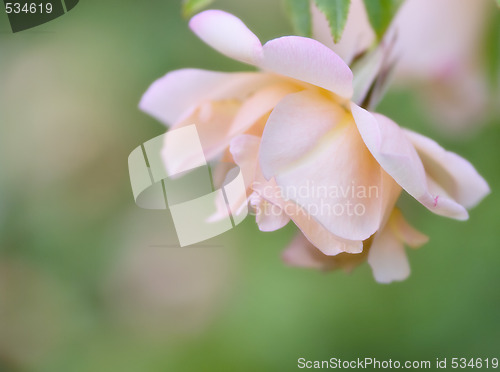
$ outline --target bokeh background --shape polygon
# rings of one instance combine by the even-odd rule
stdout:
[[[133,201],[126,160],[133,148],[166,130],[163,126],[137,109],[138,100],[152,81],[173,69],[188,67],[233,71],[250,68],[228,59],[205,46],[190,31],[181,16],[180,1],[111,1],[84,0],[70,13],[35,29],[12,35],[4,13],[0,14],[0,371],[88,372],[113,371],[294,371],[299,357],[314,359],[372,357],[397,360],[434,360],[438,357],[500,357],[500,195],[500,118],[494,104],[488,115],[472,123],[465,133],[443,128],[426,115],[412,89],[390,91],[378,109],[402,125],[431,136],[445,146],[469,159],[489,182],[493,193],[471,213],[469,222],[458,222],[435,216],[407,197],[401,201],[409,221],[432,238],[426,246],[409,252],[412,274],[405,282],[388,285],[376,284],[366,263],[350,274],[340,272],[326,273],[286,267],[279,255],[295,233],[293,225],[274,233],[261,233],[251,218],[222,237],[191,247],[179,249],[168,212],[138,209]],[[240,1],[220,0],[214,5],[240,16],[263,41],[293,32],[279,1]],[[486,48],[486,62],[494,61],[496,49]]]

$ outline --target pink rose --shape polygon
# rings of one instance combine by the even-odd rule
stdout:
[[[427,239],[409,226],[394,206],[403,189],[434,213],[461,220],[469,218],[466,208],[474,206],[490,191],[488,185],[469,162],[455,154],[446,151],[430,139],[400,127],[394,122],[380,114],[372,114],[351,101],[353,94],[353,75],[346,63],[332,50],[313,39],[291,36],[271,40],[262,46],[259,40],[237,17],[221,11],[211,10],[199,14],[191,20],[190,26],[199,37],[215,49],[232,58],[256,66],[260,72],[236,73],[221,73],[190,69],[171,72],[153,84],[143,97],[140,107],[173,128],[196,123],[207,159],[223,158],[234,161],[242,170],[251,204],[257,209],[257,221],[261,230],[270,231],[283,227],[291,218],[303,233],[285,253],[286,262],[297,265],[327,268],[352,265],[367,258],[377,281],[384,282],[404,279],[409,272],[403,245],[418,246]],[[187,160],[166,155],[163,160],[168,168]]]

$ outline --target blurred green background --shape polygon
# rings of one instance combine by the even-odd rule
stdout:
[[[223,236],[193,247],[175,248],[176,239],[168,212],[143,210],[135,206],[129,182],[127,157],[135,147],[166,130],[163,126],[137,109],[138,101],[151,82],[173,68],[194,67],[226,71],[249,69],[210,50],[190,32],[180,13],[180,1],[82,1],[71,13],[34,29],[12,35],[4,12],[0,16],[0,371],[95,371],[285,371],[297,369],[297,358],[317,359],[370,357],[398,360],[434,360],[438,357],[500,357],[500,217],[500,164],[500,117],[493,115],[464,136],[449,136],[426,118],[412,93],[406,91],[390,92],[379,109],[402,125],[423,133],[470,160],[490,184],[493,193],[470,213],[470,220],[464,223],[437,217],[409,198],[402,198],[405,214],[416,227],[430,236],[428,245],[409,252],[412,274],[407,281],[390,285],[376,284],[366,263],[349,275],[342,272],[325,273],[286,267],[279,256],[296,231],[291,225],[276,233],[260,233],[252,218]],[[263,41],[292,32],[279,1],[220,1],[214,5],[240,16]]]

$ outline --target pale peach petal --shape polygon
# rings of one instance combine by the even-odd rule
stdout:
[[[277,186],[274,180],[266,181],[257,171],[256,180],[252,186],[256,194],[270,203],[281,208],[284,212],[297,226],[311,243],[325,255],[337,255],[344,252],[356,254],[361,253],[363,248],[363,242],[343,239],[333,234],[320,224],[301,207],[294,202],[284,200],[282,193],[282,189]]]
[[[404,130],[405,134],[415,147],[422,161],[427,174],[431,176],[451,197],[466,208],[471,208],[478,204],[490,191],[488,184],[479,174],[470,162],[452,152],[447,151],[434,141],[429,138],[409,130]]]
[[[291,219],[283,213],[276,215],[268,212],[266,213],[258,213],[256,217],[256,221],[258,225],[260,231],[266,232],[270,232],[278,230],[282,228],[288,224]],[[264,202],[265,207],[264,210],[268,210],[268,203]]]
[[[217,10],[208,10],[195,15],[190,21],[189,26],[197,36],[214,49],[227,56],[245,63],[254,64],[259,60],[262,52],[262,46],[258,38],[247,27],[241,20],[233,15],[223,11]]]
[[[352,113],[364,142],[374,157],[386,172],[394,178],[397,183],[411,195],[431,211],[437,214],[461,220],[468,219],[468,213],[464,207],[445,195],[434,193],[422,163],[414,147],[400,127],[395,123],[384,116],[377,114],[372,114],[356,105],[351,103]]]
[[[227,201],[228,206],[235,223],[238,224],[247,216],[248,212],[247,194],[242,175],[242,171],[239,167],[235,167],[229,171],[223,184],[224,193],[224,197]]]
[[[288,96],[277,105],[269,119],[262,138],[262,148],[260,158],[263,175],[268,179],[272,178],[276,173],[285,171],[301,160],[304,155],[313,151],[320,140],[340,122],[345,118],[346,113],[341,106],[328,99],[313,92],[306,91]]]
[[[312,84],[330,91],[340,96],[348,99],[352,96],[353,92],[352,82],[353,78],[352,72],[343,60],[331,50],[316,40],[295,36],[287,36],[271,40],[263,46],[263,57],[258,66],[266,71],[270,71]]]
[[[303,234],[298,233],[282,254],[284,262],[289,265],[294,266],[324,270],[332,268],[334,265],[333,257],[322,254],[319,250],[306,239]]]
[[[346,113],[341,106],[326,98],[312,92],[306,91],[288,96],[275,107],[265,129],[262,140],[262,149],[260,155],[261,166],[263,174],[269,180],[278,172],[284,172],[306,154],[312,151],[320,140],[339,122],[343,120]]]
[[[303,234],[299,233],[296,236],[285,250],[282,255],[284,262],[291,266],[294,266],[324,270],[329,270],[341,268],[348,272],[366,260],[366,252],[358,254],[343,253],[333,256],[326,255],[319,251],[314,245],[309,242]]]
[[[157,147],[161,146],[161,155],[162,165],[156,157],[150,157],[149,166],[152,175],[156,182],[160,182],[164,178],[177,179],[187,172],[192,172],[196,169],[199,169],[207,164],[202,145],[196,129],[196,125],[187,125],[180,129],[175,131],[171,131],[162,136],[156,137],[157,141],[149,141],[148,145],[150,153],[157,153]],[[199,178],[198,173],[192,173],[195,177]],[[146,145],[144,150],[148,151]],[[149,145],[151,142],[153,146]]]
[[[372,269],[375,280],[380,283],[390,283],[394,281],[401,281],[407,278],[410,273],[410,269],[408,259],[405,250],[403,242],[398,239],[390,228],[386,226],[384,229],[376,234],[368,253],[368,262]]]
[[[269,71],[311,84],[328,90],[342,97],[349,99],[353,92],[352,82],[353,78],[352,72],[343,60],[331,50],[316,40],[295,36],[287,36],[271,40],[262,47],[257,37],[236,17],[228,13],[217,10],[208,10],[197,15],[190,21],[190,26],[199,37],[218,51],[234,59],[254,65],[264,70]]]
[[[295,202],[333,234],[343,239],[358,241],[367,239],[378,229],[381,219],[381,198],[379,194],[381,186],[381,169],[364,144],[350,114],[332,101],[321,95],[309,92],[300,92],[286,97],[279,103],[270,116],[263,135],[260,152],[260,163],[264,176],[268,179],[275,177],[276,183],[283,188],[285,199]],[[359,195],[358,190],[366,190],[364,195]],[[357,212],[348,212],[358,206]]]
[[[258,166],[258,155],[260,143],[260,138],[252,135],[243,134],[236,137],[231,141],[230,147],[230,151],[233,157],[234,161],[241,169],[245,183],[245,187],[249,189],[255,184],[255,180],[264,181]],[[281,207],[266,200],[254,191],[249,198],[250,204],[256,212],[256,221],[261,231],[275,231],[285,226],[290,220]]]
[[[250,205],[254,208],[256,215],[256,222],[260,230],[266,232],[275,231],[282,228],[287,225],[290,219],[279,206],[271,203],[266,200],[260,196],[256,193],[253,193],[250,197]]]
[[[386,172],[382,168],[381,173],[381,190],[379,191],[381,195],[381,218],[380,227],[384,227],[393,212],[395,206],[398,199],[401,194],[402,190],[401,186]]]
[[[170,72],[153,83],[142,97],[139,105],[140,109],[167,125],[173,125],[184,118],[203,102],[211,100],[218,100],[233,99],[242,100],[261,87],[279,80],[277,77],[267,74],[250,72],[246,73],[226,73],[192,69],[183,69]]]
[[[308,240],[318,249],[324,254],[330,256],[334,256],[346,252],[352,254],[360,254],[363,249],[363,242],[360,240],[351,240],[343,239],[333,234],[322,225],[295,204],[288,202],[286,205],[284,210],[289,213],[290,217]]]
[[[346,240],[334,235],[319,223],[302,208],[294,202],[284,200],[281,191],[278,187],[273,179],[266,181],[260,173],[258,169],[253,189],[258,191],[266,200],[279,206],[286,211],[286,212],[310,242],[325,255],[335,255],[345,252],[356,254],[361,253],[363,248],[363,242],[359,240]],[[378,191],[381,197],[381,226],[384,226],[390,216],[396,202],[401,192],[401,187],[385,171],[381,170],[381,189]]]
[[[243,176],[245,187],[248,193],[252,192],[251,188],[257,176],[261,178],[258,167],[258,155],[260,143],[260,137],[244,134],[235,137],[231,140],[230,149],[234,162],[240,167]],[[256,221],[261,231],[273,231],[282,227],[288,223],[289,218],[285,216],[280,208],[275,209],[271,209],[272,206],[263,199],[254,193],[249,198],[250,204],[257,210]],[[246,200],[241,203],[248,203]]]
[[[413,248],[417,248],[427,243],[429,239],[428,237],[417,230],[408,223],[405,219],[400,210],[396,208],[393,210],[391,223],[393,230],[398,237],[400,241],[404,243]]]
[[[233,138],[230,143],[230,151],[236,164],[241,168],[245,185],[247,189],[251,186],[255,179],[258,163],[258,155],[260,143],[260,138],[252,135],[244,135],[240,135]]]
[[[177,123],[172,130],[195,124],[200,140],[206,160],[209,161],[222,154],[229,145],[230,141],[229,132],[233,119],[241,105],[239,101],[233,100],[226,100],[228,101],[209,102],[202,104],[189,116],[182,121]],[[174,154],[164,156],[164,162],[174,162],[178,164],[182,164],[183,160]],[[163,150],[168,152],[168,148]]]
[[[330,27],[325,15],[315,6],[314,1],[311,1],[311,8],[313,24],[312,23],[313,38],[319,41],[334,51],[349,65],[355,56],[361,53],[371,46],[375,39],[375,35],[369,22],[363,0],[351,0],[348,18],[345,28],[339,43],[334,43],[332,36]]]
[[[248,212],[247,203],[247,196],[244,188],[240,188],[240,185],[244,184],[244,180],[239,178],[240,169],[233,164],[231,168],[227,172],[220,188],[224,188],[224,193],[218,194],[215,199],[216,212],[207,219],[207,222],[216,222],[227,217],[229,211],[236,224],[242,221],[246,216]]]
[[[260,138],[262,137],[262,134],[270,114],[270,112],[262,116],[256,121],[255,121],[253,125],[248,128],[244,133],[245,134],[256,136]]]
[[[255,123],[264,115],[270,113],[277,103],[287,95],[303,89],[303,88],[290,82],[283,81],[283,82],[278,83],[267,86],[261,89],[251,96],[242,104],[241,108],[235,118],[230,131],[231,136],[243,133]]]

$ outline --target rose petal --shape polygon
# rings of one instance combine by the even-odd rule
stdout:
[[[230,151],[236,164],[241,168],[246,188],[249,188],[254,181],[258,164],[258,155],[260,143],[260,138],[252,135],[244,135],[246,134],[237,136],[230,141]]]
[[[229,144],[231,139],[228,135],[231,124],[236,113],[240,106],[239,101],[220,101],[222,102],[207,103],[203,104],[199,107],[189,116],[182,121],[176,124],[171,130],[173,130],[195,124],[196,128],[203,150],[206,160],[209,161],[220,155]],[[191,160],[183,157],[165,146],[163,149],[163,159],[168,169],[181,169],[188,166]]]
[[[461,220],[467,219],[468,215],[465,208],[447,196],[433,191],[437,191],[432,185],[430,178],[426,176],[424,167],[414,147],[400,127],[388,118],[378,114],[372,114],[352,103],[351,108],[357,126],[363,140],[373,156],[387,173],[392,176],[397,183],[411,195],[431,211],[437,214]]]
[[[301,207],[294,202],[284,200],[282,193],[282,189],[276,185],[274,179],[267,181],[257,171],[256,181],[251,185],[256,194],[270,203],[280,207],[284,212],[297,226],[311,243],[324,254],[331,256],[346,252],[356,254],[361,253],[363,248],[363,242],[343,239],[333,234],[320,224]]]
[[[278,104],[271,114],[263,134],[260,152],[260,163],[264,176],[268,179],[275,177],[276,183],[283,188],[285,199],[292,201],[303,207],[315,220],[323,225],[328,231],[342,239],[358,241],[368,239],[380,226],[382,206],[381,187],[381,168],[365,147],[351,116],[333,101],[319,94],[307,91],[289,95]]]
[[[256,177],[262,178],[258,169],[258,154],[260,143],[260,138],[252,135],[243,134],[238,136],[231,140],[230,151],[236,164],[240,167],[247,191],[254,182]],[[285,226],[290,220],[284,213],[282,209],[268,202],[257,194],[253,193],[249,198],[251,204],[256,211],[256,221],[261,231],[275,231]]]
[[[381,220],[380,227],[385,226],[390,217],[393,212],[395,205],[401,194],[402,190],[401,186],[386,172],[382,168],[381,173],[381,192],[380,190],[381,198],[381,207],[382,205],[381,213]]]
[[[270,85],[259,90],[245,101],[242,105],[240,110],[235,118],[231,128],[230,135],[236,135],[244,132],[266,114],[270,113],[273,108],[287,95],[303,89],[297,85],[284,81],[279,83]]]
[[[227,56],[246,63],[252,64],[262,69],[315,85],[328,90],[340,96],[348,99],[352,96],[353,90],[352,84],[353,76],[351,71],[344,61],[334,52],[316,40],[295,36],[287,36],[271,40],[262,47],[257,37],[236,17],[228,13],[217,10],[208,10],[193,17],[190,23],[192,30],[204,41],[215,49]]]
[[[308,241],[304,235],[299,233],[296,236],[285,250],[282,255],[284,262],[289,265],[294,266],[324,270],[330,270],[338,268],[342,268],[346,271],[350,271],[361,263],[366,259],[366,253],[357,254],[341,253],[335,256],[329,256],[322,253],[313,245]]]
[[[351,240],[343,239],[333,234],[295,204],[290,202],[288,202],[285,207],[286,212],[309,241],[311,243],[324,254],[330,256],[334,256],[346,252],[350,254],[360,254],[363,249],[363,242],[360,240]]]
[[[251,206],[255,209],[256,215],[256,223],[258,224],[259,230],[267,232],[275,231],[282,228],[287,225],[290,219],[284,212],[280,207],[267,201],[256,193],[253,193],[250,198],[250,202]]]
[[[282,255],[284,262],[291,266],[295,266],[325,270],[334,266],[333,257],[324,255],[305,238],[304,235],[299,233],[295,237],[285,250]]]
[[[171,72],[156,81],[151,85],[143,96],[139,105],[140,109],[167,125],[173,125],[187,116],[204,101],[213,100],[236,99],[241,100],[246,98],[249,94],[263,86],[277,80],[276,76],[260,73],[226,73],[192,69],[183,69]]]
[[[227,56],[245,63],[251,64],[255,64],[260,57],[262,50],[262,46],[256,35],[252,33],[240,19],[229,13],[219,10],[208,10],[195,15],[190,21],[189,26],[197,36],[214,49]]]
[[[431,139],[409,130],[404,130],[405,134],[415,147],[422,161],[427,174],[431,176],[451,197],[466,208],[471,208],[478,204],[490,191],[488,184],[479,174],[470,162],[456,154],[445,150],[441,146]]]
[[[408,223],[405,219],[400,210],[396,208],[393,210],[392,217],[391,226],[401,241],[411,247],[416,248],[427,243],[429,239],[428,237],[417,230]]]
[[[342,97],[349,99],[353,93],[353,76],[351,71],[344,61],[330,49],[319,42],[315,40],[307,38],[295,36],[286,36],[269,41],[263,47],[263,57],[258,66],[264,70],[273,72],[306,82],[311,84],[328,90]]]
[[[410,269],[408,259],[405,251],[403,242],[396,237],[390,227],[386,226],[384,229],[376,234],[368,253],[368,262],[372,269],[375,280],[380,283],[390,283],[394,281],[401,281],[407,278],[410,273]]]

